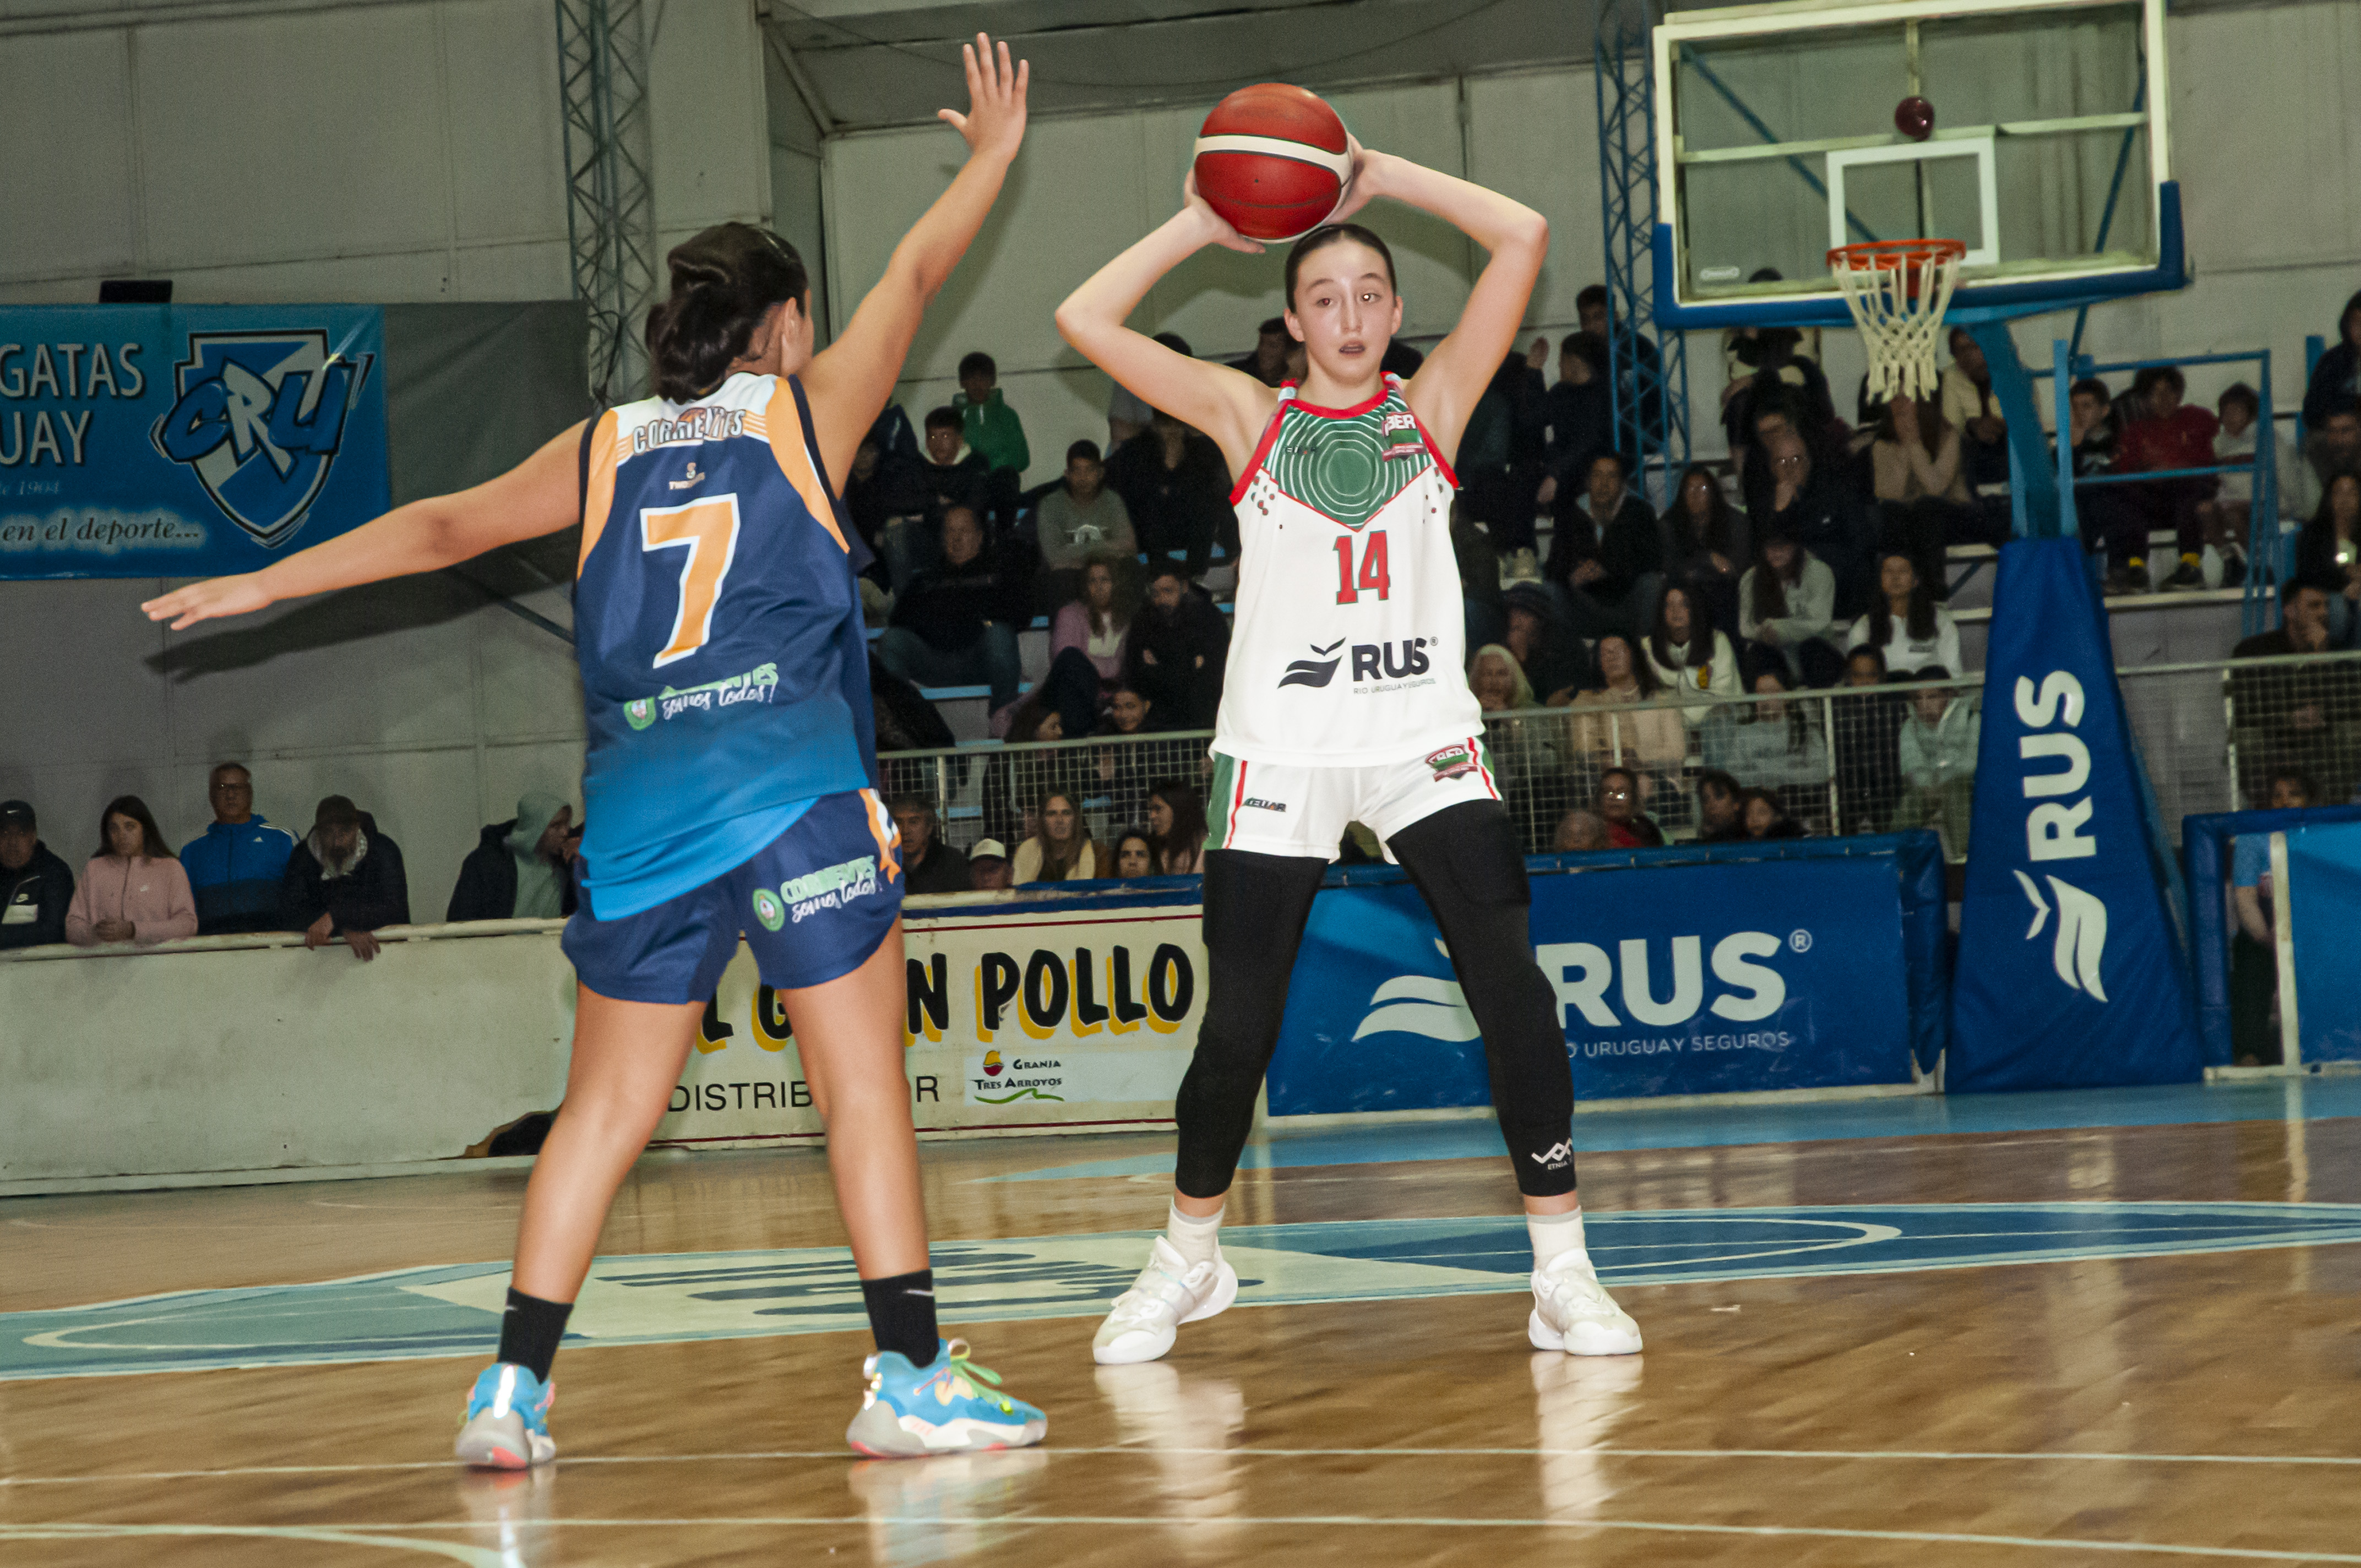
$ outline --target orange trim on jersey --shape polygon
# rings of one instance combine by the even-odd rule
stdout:
[[[773,398],[762,416],[771,449],[785,477],[804,499],[812,515],[849,555],[850,547],[837,523],[832,498],[818,476],[818,466],[804,442],[801,419],[796,405],[793,389],[785,378],[775,378]]]
[[[582,539],[577,559],[577,576],[601,535],[612,509],[617,475],[622,453],[618,411],[611,410],[600,414],[591,440],[588,468],[583,501]]]
[[[896,850],[899,840],[898,828],[894,823],[890,813],[875,791],[864,787],[861,792],[866,820],[879,851],[879,864],[889,885],[900,872]]]

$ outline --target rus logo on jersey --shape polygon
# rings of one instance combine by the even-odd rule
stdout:
[[[219,510],[259,544],[273,548],[295,533],[327,480],[351,410],[357,400],[375,356],[330,353],[325,330],[191,333],[188,356],[176,367],[177,402],[150,430],[151,444],[170,461],[190,467]]]

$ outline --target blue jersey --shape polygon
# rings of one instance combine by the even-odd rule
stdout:
[[[598,918],[613,920],[644,911],[735,869],[787,830],[817,799],[875,784],[873,720],[856,572],[868,559],[826,479],[803,390],[796,380],[740,373],[693,404],[652,398],[605,413],[590,436],[575,621],[586,715],[586,890]]]

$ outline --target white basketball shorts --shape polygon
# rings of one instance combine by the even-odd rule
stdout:
[[[1437,811],[1463,803],[1502,799],[1481,734],[1443,747],[1422,758],[1367,766],[1296,766],[1250,762],[1215,751],[1209,791],[1207,847],[1335,861],[1347,823],[1358,820],[1382,841]]]

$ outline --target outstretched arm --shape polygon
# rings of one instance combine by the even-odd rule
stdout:
[[[1407,388],[1411,405],[1447,458],[1455,456],[1459,441],[1478,401],[1512,348],[1548,246],[1548,226],[1542,215],[1501,194],[1394,156],[1362,150],[1348,195],[1331,221],[1340,221],[1377,196],[1387,196],[1449,221],[1490,253],[1455,328],[1428,356]]]
[[[1137,397],[1206,433],[1220,446],[1233,475],[1244,473],[1277,401],[1274,391],[1241,371],[1181,355],[1124,324],[1152,286],[1174,267],[1210,243],[1254,254],[1264,247],[1241,236],[1196,193],[1192,174],[1185,185],[1182,211],[1104,266],[1060,305],[1054,318],[1063,339]]]
[[[504,544],[560,531],[578,521],[577,456],[583,428],[578,422],[555,437],[516,468],[467,490],[406,504],[357,529],[294,554],[258,572],[197,582],[141,605],[150,620],[168,620],[175,631],[211,619],[252,613],[278,601],[447,567]]]
[[[879,281],[864,299],[842,334],[803,372],[825,466],[840,485],[862,437],[885,404],[901,373],[925,310],[970,247],[999,193],[1025,132],[1029,64],[1012,61],[1008,46],[979,33],[973,44],[961,46],[972,108],[965,115],[947,108],[938,114],[967,140],[971,156],[957,176],[895,247]]]

